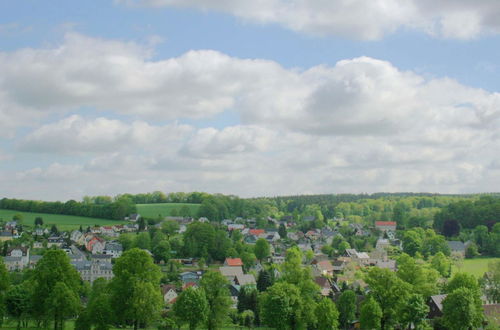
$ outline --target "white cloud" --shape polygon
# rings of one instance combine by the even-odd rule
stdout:
[[[483,0],[479,1],[461,0],[377,0],[370,1],[358,0],[261,0],[254,1],[238,0],[222,1],[218,0],[116,0],[114,2],[134,6],[161,7],[168,6],[194,8],[202,10],[212,10],[230,14],[248,21],[259,23],[275,23],[295,31],[319,35],[337,35],[363,39],[378,39],[401,28],[411,28],[423,31],[432,35],[448,38],[467,39],[490,33],[500,34],[500,23],[497,19],[500,13],[500,3],[496,0]]]
[[[20,149],[24,151],[68,154],[114,152],[119,150],[141,148],[151,149],[160,145],[164,145],[182,138],[192,130],[191,126],[174,124],[163,126],[153,126],[145,122],[138,121],[128,124],[119,120],[106,118],[86,119],[79,115],[73,115],[56,122],[44,125],[27,135],[20,144]]]
[[[286,69],[275,62],[257,59],[239,59],[214,51],[192,51],[175,58],[152,60],[149,56],[153,50],[136,44],[94,39],[70,33],[61,45],[45,49],[30,49],[0,53],[0,119],[0,132],[11,137],[18,126],[32,126],[25,137],[9,140],[25,153],[12,155],[10,163],[18,162],[24,169],[31,154],[33,163],[28,170],[2,170],[0,180],[3,191],[17,197],[38,198],[73,198],[87,194],[112,194],[156,190],[198,190],[238,194],[245,196],[324,192],[422,191],[461,192],[492,190],[499,181],[496,151],[500,146],[500,94],[466,86],[448,78],[426,78],[414,72],[400,70],[388,62],[366,57],[343,60],[332,66],[317,66],[307,69]],[[216,115],[228,110],[240,117],[240,121],[229,126]],[[221,120],[212,125],[200,118]],[[179,124],[185,118],[191,118],[190,125]],[[93,115],[85,112],[86,107],[91,107]],[[38,125],[42,117],[46,123]]]

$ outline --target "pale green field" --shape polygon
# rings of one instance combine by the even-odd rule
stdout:
[[[465,259],[461,261],[456,265],[452,266],[452,273],[455,273],[459,271],[471,274],[477,277],[482,277],[488,268],[488,263],[495,260],[500,260],[500,258],[476,258],[472,259]]]
[[[128,222],[126,221],[112,220],[84,217],[64,215],[39,213],[23,212],[12,210],[8,210],[0,209],[0,219],[6,221],[10,221],[15,214],[22,214],[24,218],[22,224],[28,226],[33,226],[36,217],[42,217],[45,226],[50,226],[54,223],[59,230],[71,230],[78,229],[81,225],[84,229],[88,226],[101,225],[99,226],[108,225],[123,224]]]
[[[183,206],[187,206],[189,208],[191,217],[196,215],[201,204],[176,203],[158,203],[156,204],[137,204],[137,211],[141,216],[151,218],[156,218],[160,215],[163,217],[171,215],[171,211],[175,208],[178,212]]]

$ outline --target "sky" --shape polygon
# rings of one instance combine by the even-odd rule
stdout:
[[[323,193],[420,192],[454,193],[497,192],[500,184],[500,6],[499,0],[211,0],[127,0],[45,1],[0,1],[0,197],[46,200],[80,199],[86,195],[115,195],[120,193],[201,191],[250,197]]]

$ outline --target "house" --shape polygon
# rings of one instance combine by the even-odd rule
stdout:
[[[28,268],[33,269],[41,258],[44,257],[41,255],[30,255],[29,260]]]
[[[175,285],[169,285],[165,284],[167,285],[162,285],[161,290],[162,288],[162,293],[164,300],[165,304],[173,304],[178,296]]]
[[[102,254],[105,248],[105,241],[102,239],[96,236],[95,236],[89,240],[86,245],[86,249],[93,254]]]
[[[285,262],[286,258],[285,256],[278,255],[274,255],[270,257],[272,263],[277,264],[283,264]]]
[[[112,237],[117,237],[118,235],[118,233],[116,233],[113,227],[114,226],[102,226],[101,229],[101,234],[104,235]]]
[[[265,234],[265,230],[263,229],[250,229],[248,233],[249,233],[249,235],[257,236],[258,238],[261,235]]]
[[[111,264],[112,257],[111,255],[99,254],[94,254],[90,256],[90,260],[94,263],[107,264]]]
[[[242,262],[241,258],[226,258],[224,264],[224,266],[235,267],[241,267],[243,266],[243,262]]]
[[[318,261],[314,266],[315,268],[320,274],[325,275],[333,276],[334,270],[332,263],[328,260],[321,260],[323,261]]]
[[[33,232],[33,236],[43,236],[44,234],[44,229],[40,227],[36,227]]]
[[[234,281],[236,285],[239,285],[240,287],[245,286],[247,286],[255,288],[256,286],[256,281],[254,275],[250,274],[237,274]]]
[[[393,221],[376,221],[375,224],[375,228],[379,230],[384,232],[387,231],[395,231],[397,226],[397,223]]]
[[[430,297],[427,303],[429,307],[428,319],[433,319],[437,317],[441,317],[443,314],[443,304],[442,306],[443,300],[448,296],[445,294],[441,295],[435,295]]]
[[[105,255],[109,255],[113,257],[111,258],[117,258],[121,256],[123,252],[123,248],[121,243],[114,241],[110,241],[105,243],[105,247],[103,252]]]
[[[0,232],[0,241],[8,241],[13,239],[13,236],[11,231],[2,231],[4,232]]]
[[[180,274],[181,281],[185,284],[188,283],[193,283],[198,284],[200,279],[201,279],[201,274],[198,273],[200,272],[184,272]]]
[[[5,230],[10,231],[11,231],[17,228],[18,223],[16,222],[18,221],[10,221],[5,224]]]
[[[257,240],[257,237],[253,235],[247,235],[249,236],[245,236],[244,239],[243,239],[246,244],[255,244]]]
[[[223,266],[219,268],[220,273],[230,282],[230,283],[235,284],[235,279],[237,276],[241,276],[244,274],[241,266],[237,267],[231,267]]]
[[[74,230],[72,233],[71,231],[70,240],[73,242],[79,245],[83,245],[85,241],[84,242],[84,237],[83,233],[78,230]]]
[[[128,220],[132,222],[136,222],[140,220],[141,216],[138,214],[132,214],[127,218],[124,219],[127,220]]]
[[[389,248],[391,245],[390,241],[387,239],[379,238],[376,243],[376,249],[379,250],[383,250]]]
[[[65,240],[61,237],[56,236],[52,236],[47,239],[47,247],[49,248],[53,246],[55,246],[59,248],[63,246],[65,244]]]
[[[342,273],[345,268],[347,264],[348,263],[343,260],[335,260],[332,265],[333,272],[336,273]]]
[[[81,276],[82,280],[92,283],[98,278],[103,278],[107,280],[111,280],[114,276],[112,269],[112,264],[107,262],[102,262],[90,261],[84,260],[86,261],[72,261],[71,263],[76,269]]]
[[[392,270],[390,271],[395,271],[397,270],[396,261],[391,259],[385,259],[387,260],[381,259],[376,259],[373,261],[373,265],[380,268],[387,269]]]
[[[359,252],[354,249],[346,249],[345,256],[349,257],[351,260],[357,262],[361,264],[368,264],[370,260],[370,259],[369,255],[365,252]]]
[[[278,241],[282,237],[280,237],[279,233],[274,231],[275,232],[270,232],[259,235],[259,238],[263,238],[267,240],[269,243],[273,243]]]
[[[228,231],[238,230],[242,230],[245,229],[245,225],[241,224],[229,224],[227,227]]]
[[[468,247],[472,242],[470,241],[468,241],[464,243],[460,241],[447,241],[448,247],[449,247],[451,252],[454,253],[460,254],[464,256],[465,254],[465,252]]]
[[[320,288],[321,295],[326,297],[329,296],[332,290],[332,286],[329,279],[325,277],[319,276],[320,277],[315,277],[314,281]]]

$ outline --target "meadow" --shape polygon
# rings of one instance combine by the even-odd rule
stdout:
[[[155,204],[137,204],[137,210],[140,215],[144,217],[152,218],[156,218],[160,215],[163,217],[172,215],[172,210],[176,210],[178,213],[185,205],[189,208],[191,217],[196,215],[201,204],[177,203],[157,203]]]
[[[71,230],[78,229],[81,225],[84,229],[88,226],[100,225],[100,226],[120,224],[128,223],[127,221],[113,220],[95,218],[76,216],[52,214],[38,213],[24,212],[12,210],[8,210],[0,209],[0,219],[6,221],[10,221],[15,214],[21,214],[23,217],[22,224],[26,226],[34,226],[34,221],[36,217],[40,217],[43,219],[44,225],[49,226],[55,224],[59,230]]]
[[[495,260],[500,260],[500,258],[475,258],[473,259],[465,259],[459,262],[452,267],[452,273],[455,273],[459,271],[471,274],[477,277],[482,277],[488,269],[488,263]]]

